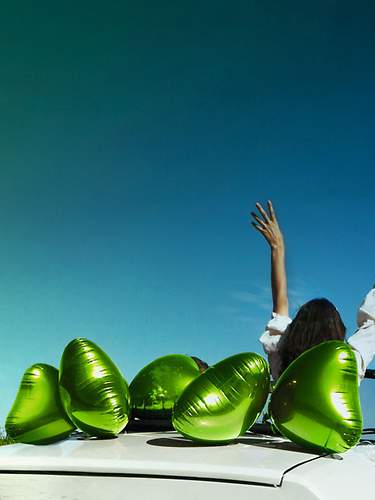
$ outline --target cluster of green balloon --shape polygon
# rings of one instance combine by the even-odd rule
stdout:
[[[270,388],[270,378],[268,365],[264,358],[254,353],[241,353],[222,360],[209,368],[197,378],[189,384],[177,400],[174,407],[172,420],[174,428],[184,436],[195,441],[214,444],[227,443],[233,440],[248,430],[258,417],[265,404]]]
[[[52,366],[40,363],[32,366],[24,373],[16,399],[7,417],[5,427],[8,435],[22,443],[45,444],[65,438],[77,427],[93,436],[106,437],[114,436],[127,426],[132,407],[137,418],[156,419],[170,418],[173,409],[172,421],[176,430],[190,439],[207,443],[227,443],[244,433],[257,419],[267,399],[270,384],[268,364],[262,357],[254,353],[241,353],[223,360],[206,370],[190,356],[171,355],[156,359],[140,371],[129,387],[117,367],[104,351],[87,339],[78,338],[68,344],[61,359],[60,372]],[[298,444],[319,452],[343,452],[355,445],[360,439],[363,424],[358,389],[356,360],[353,351],[345,342],[328,341],[311,348],[294,361],[279,378],[271,396],[269,412],[275,427],[286,437]]]
[[[66,412],[73,423],[80,429],[93,436],[102,437],[110,437],[115,436],[124,429],[128,421],[130,413],[130,396],[128,386],[120,371],[107,354],[95,343],[83,338],[79,338],[70,342],[66,347],[61,358],[59,383],[61,399]]]
[[[63,353],[59,371],[52,366],[45,364],[36,364],[27,369],[23,376],[15,401],[7,417],[5,426],[7,434],[19,442],[34,444],[46,444],[66,438],[77,427],[93,436],[104,437],[113,437],[126,426],[130,413],[130,397],[128,385],[117,367],[105,352],[93,342],[79,337],[69,343]]]
[[[6,420],[5,428],[8,435],[17,441],[30,444],[46,444],[66,438],[75,428],[65,411],[60,400],[58,379],[59,375],[58,370],[54,367],[47,364],[38,363],[33,365],[25,371],[19,389],[18,393]]]
[[[326,453],[345,452],[356,444],[360,439],[363,426],[358,386],[357,364],[354,353],[347,343],[339,341],[326,341],[304,352],[284,371],[278,380],[273,391],[269,407],[269,413],[274,424],[281,434],[298,444],[314,451]]]
[[[144,420],[163,420],[170,419],[172,414],[172,410],[176,400],[190,383],[200,375],[201,371],[203,371],[202,364],[195,360],[195,358],[180,354],[171,354],[156,359],[143,368],[135,377],[130,384],[129,388],[132,404],[132,417]]]

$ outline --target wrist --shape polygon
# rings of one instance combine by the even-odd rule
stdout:
[[[283,244],[272,244],[271,246],[271,250],[272,254],[277,255],[285,256],[285,248]]]

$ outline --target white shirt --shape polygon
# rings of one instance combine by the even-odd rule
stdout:
[[[352,346],[357,362],[359,382],[364,378],[366,368],[372,360],[375,354],[375,285],[368,293],[359,307],[357,315],[357,322],[358,328],[354,334],[348,339],[348,343]],[[272,313],[272,318],[268,323],[265,331],[259,339],[263,346],[264,350],[268,356],[272,376],[275,381],[280,374],[281,360],[278,351],[278,344],[281,337],[292,320],[288,317],[274,313]]]

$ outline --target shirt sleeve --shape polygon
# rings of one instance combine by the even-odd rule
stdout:
[[[374,287],[368,292],[363,301],[359,307],[357,314],[357,324],[360,329],[368,320],[375,321],[375,284]]]
[[[358,330],[348,339],[348,343],[354,348],[358,366],[358,374],[360,379],[364,379],[366,368],[371,362],[375,355],[375,288],[373,288],[368,293],[359,308],[357,314],[357,318]]]
[[[285,316],[272,312],[272,319],[266,324],[266,329],[259,339],[265,352],[268,356],[271,373],[274,380],[276,380],[279,374],[280,368],[280,358],[278,354],[278,342],[292,320],[287,316]]]
[[[292,321],[288,316],[284,316],[273,312],[272,315],[272,319],[267,323],[265,332],[261,336],[259,340],[262,344],[265,352],[268,353],[277,351],[277,346],[281,336],[285,331],[287,327]]]

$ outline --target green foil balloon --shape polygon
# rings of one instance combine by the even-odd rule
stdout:
[[[270,380],[268,364],[262,357],[254,353],[241,353],[225,359],[210,367],[189,385],[176,402],[173,413],[172,421],[175,429],[184,436],[194,440],[209,443],[225,443],[231,441],[248,430],[258,417],[266,401],[270,386]]]
[[[355,356],[349,345],[340,341],[329,341],[320,344],[308,350],[302,354],[282,373],[272,393],[269,408],[270,415],[276,428],[286,437],[298,444],[319,452],[343,452],[354,446],[360,440],[362,429],[362,417],[359,397],[357,367]]]
[[[143,368],[134,378],[129,387],[132,403],[132,416],[143,419],[166,419],[171,417],[174,404],[176,400],[190,383],[201,374],[197,363],[189,356],[178,354],[173,354],[158,358]]]
[[[31,444],[46,444],[66,438],[75,428],[75,427],[68,417],[64,409],[60,399],[58,379],[59,375],[56,368],[47,364],[38,363],[33,365],[25,371],[15,400],[6,420],[5,427],[7,434],[14,439],[19,442]]]
[[[108,437],[117,435],[127,424],[130,411],[130,399],[128,385],[117,367],[107,354],[92,341],[82,338],[77,338],[69,343],[63,353],[60,368],[60,393],[63,404],[69,416],[76,426],[91,435],[101,437]]]

